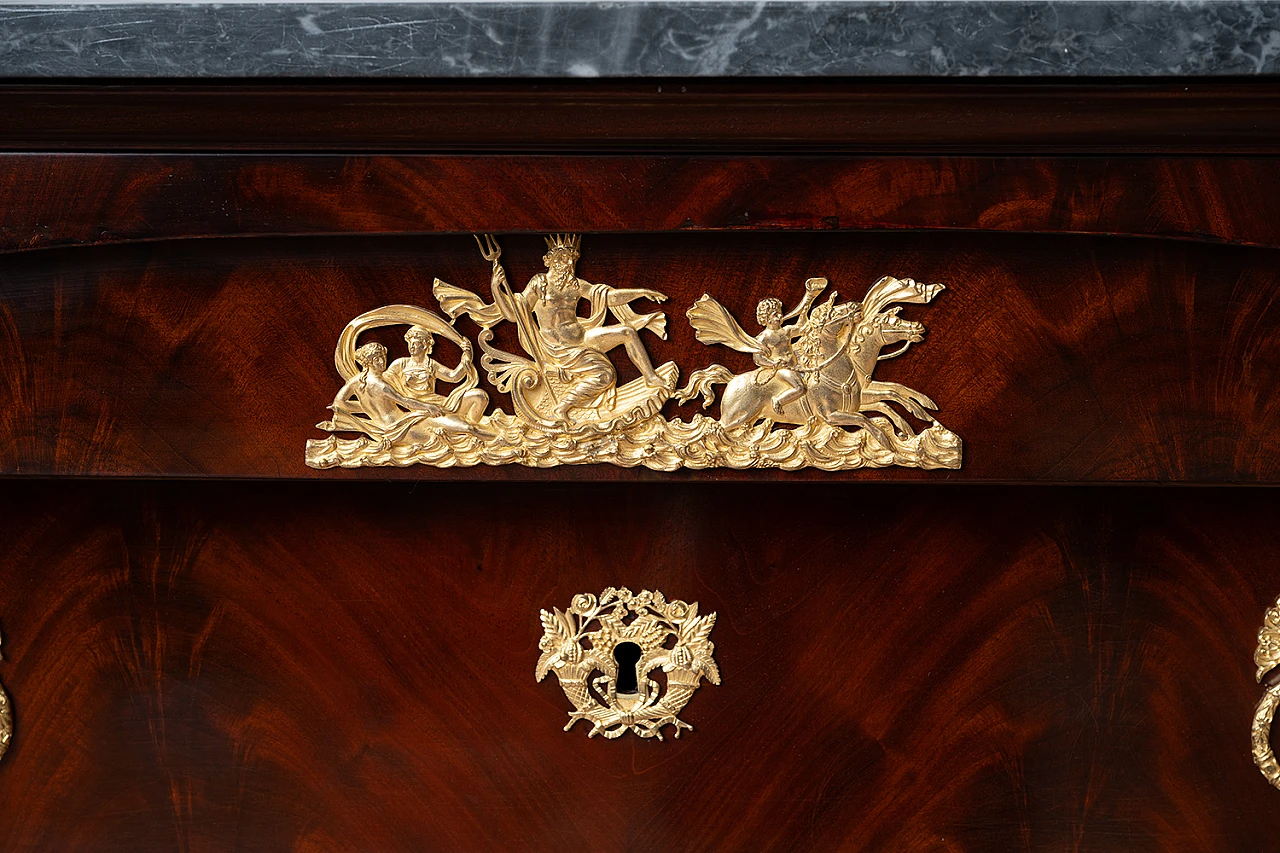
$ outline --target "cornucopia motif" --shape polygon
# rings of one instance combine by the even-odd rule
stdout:
[[[567,610],[540,611],[544,630],[535,675],[538,682],[553,672],[573,706],[566,732],[580,719],[591,723],[589,738],[599,734],[612,740],[630,731],[642,737],[663,739],[662,727],[673,726],[675,738],[693,727],[678,717],[704,677],[718,686],[721,680],[709,636],[716,622],[716,613],[699,615],[697,602],[667,601],[662,592],[645,590],[634,594],[629,589],[609,587],[598,597],[588,593],[575,596]],[[638,648],[638,661],[618,652],[624,643]],[[664,674],[665,685],[650,675],[658,671]]]

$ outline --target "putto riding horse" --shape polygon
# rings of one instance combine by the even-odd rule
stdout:
[[[701,343],[725,345],[755,355],[759,368],[736,376],[719,363],[693,373],[687,386],[675,395],[681,403],[701,393],[706,407],[714,398],[712,385],[724,383],[720,423],[726,429],[736,429],[768,418],[778,423],[804,424],[815,417],[834,426],[857,426],[865,429],[882,445],[889,446],[887,435],[861,412],[872,411],[886,415],[907,438],[915,434],[905,419],[887,404],[896,402],[920,420],[931,420],[927,410],[938,408],[929,397],[897,383],[873,381],[872,375],[877,362],[900,355],[912,344],[924,339],[924,325],[898,317],[900,307],[887,308],[894,303],[928,303],[945,286],[884,277],[869,289],[863,303],[835,304],[836,294],[808,312],[805,321],[796,324],[794,361],[786,363],[761,359],[759,342],[746,334],[723,306],[705,294],[687,313]],[[803,397],[776,408],[770,404],[789,388],[777,374],[784,367],[802,375],[807,390]],[[884,348],[901,343],[899,350],[882,355]],[[808,299],[793,315],[807,307]]]

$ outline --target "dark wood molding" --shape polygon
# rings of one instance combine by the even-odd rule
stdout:
[[[637,81],[273,82],[266,81],[154,83],[111,82],[0,83],[0,151],[162,151],[563,152],[710,151],[872,153],[1079,153],[1083,152],[1266,153],[1280,152],[1280,82],[1260,79],[1125,81],[750,80],[694,80]]]

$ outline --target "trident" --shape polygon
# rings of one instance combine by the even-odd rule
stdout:
[[[554,404],[559,403],[556,391],[546,376],[548,363],[542,348],[541,338],[533,324],[524,301],[512,292],[505,271],[500,262],[501,249],[493,234],[485,234],[483,242],[479,235],[473,234],[484,258],[492,263],[493,271],[491,283],[494,298],[504,316],[508,316],[516,324],[519,338],[533,358]]]

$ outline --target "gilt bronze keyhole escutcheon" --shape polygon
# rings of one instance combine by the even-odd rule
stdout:
[[[698,604],[666,599],[660,591],[633,593],[628,589],[609,587],[598,598],[591,594],[576,594],[567,610],[540,611],[544,634],[538,646],[542,651],[536,667],[537,682],[553,671],[573,706],[566,732],[580,719],[591,723],[590,737],[600,734],[612,740],[630,731],[642,737],[663,739],[662,728],[672,726],[676,737],[693,727],[678,717],[704,677],[718,686],[720,677],[709,636],[716,622],[716,613],[698,615]]]

